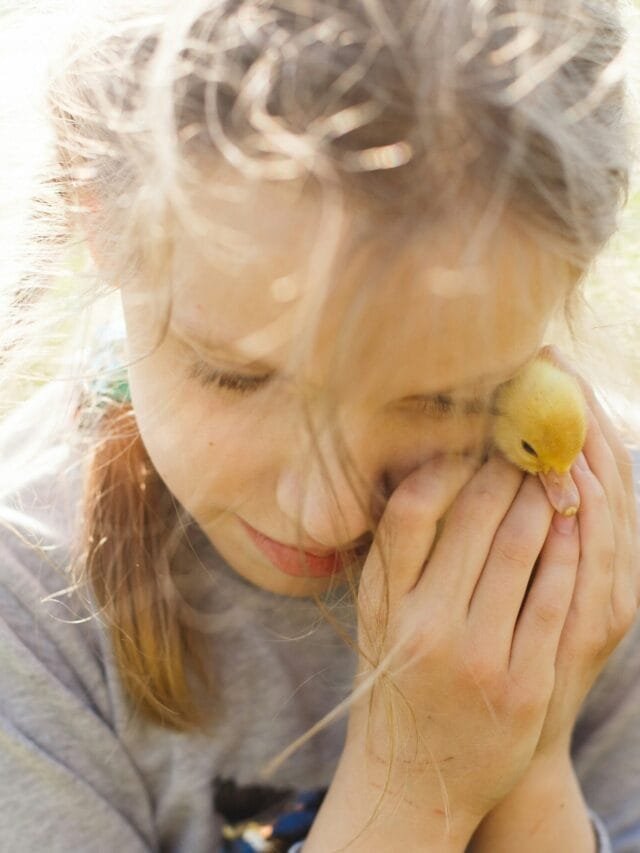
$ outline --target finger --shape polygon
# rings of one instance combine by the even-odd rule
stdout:
[[[538,479],[528,474],[525,479],[511,507],[496,534],[489,555],[470,602],[468,621],[470,629],[483,642],[489,643],[495,654],[503,656],[508,661],[510,654],[514,629],[534,565],[540,554],[547,539],[553,514],[553,510]]]
[[[605,535],[610,536],[615,562],[615,573],[612,565],[610,594],[613,606],[614,601],[623,601],[632,593],[636,583],[630,552],[631,531],[635,524],[635,495],[627,491],[612,450],[603,433],[600,424],[589,410],[589,424],[584,448],[572,470],[572,474],[581,494],[585,491],[592,493],[592,500],[599,501],[602,510],[594,515],[594,524],[599,525],[600,539]],[[582,541],[587,556],[593,554],[596,547],[594,543],[597,529],[590,526],[588,530],[588,541]]]
[[[602,547],[608,547],[612,550],[609,593],[614,614],[627,611],[629,599],[636,596],[638,583],[637,568],[632,551],[635,547],[634,534],[636,525],[635,504],[635,493],[628,497],[616,464],[611,458],[608,462],[603,462],[603,455],[592,451],[591,456],[581,453],[573,467],[572,472],[581,494],[591,495],[591,503],[596,502],[596,511],[589,514],[592,522],[588,525],[581,525],[584,553],[586,558],[602,559]],[[600,431],[597,424],[589,434]],[[603,574],[595,568],[598,577]],[[602,437],[602,443],[608,446]]]
[[[626,520],[630,509],[627,490],[623,481],[623,476],[613,451],[603,432],[602,427],[592,411],[587,411],[588,420],[587,435],[582,453],[588,462],[590,469],[604,489],[611,512],[618,518]]]
[[[388,569],[388,591],[390,608],[413,588],[419,579],[436,536],[437,521],[442,517],[460,489],[473,475],[478,463],[466,457],[455,455],[441,455],[427,462],[403,480],[390,497],[378,527],[374,541],[362,573],[360,585],[365,587],[370,598],[380,597],[384,589],[385,565]]]
[[[486,462],[460,492],[446,516],[442,532],[436,544],[427,568],[416,591],[427,598],[437,594],[446,606],[466,616],[472,594],[491,548],[496,530],[511,507],[524,478],[523,473],[496,452],[492,454]]]
[[[540,555],[535,573],[516,623],[511,650],[509,668],[515,673],[521,673],[522,677],[534,683],[542,683],[553,671],[560,639],[573,596],[580,554],[580,523],[577,516],[565,517],[555,514],[553,520],[551,530]]]
[[[540,354],[549,358],[577,380],[585,397],[588,408],[588,427],[584,451],[596,476],[605,484],[602,458],[597,445],[600,438],[604,440],[616,464],[618,472],[628,496],[634,493],[632,460],[628,450],[590,385],[560,350],[556,347],[544,347]]]
[[[575,467],[576,481],[581,494],[580,529],[581,554],[575,593],[575,611],[587,621],[591,632],[597,635],[599,625],[608,630],[615,596],[625,597],[629,594],[628,583],[628,571],[616,571],[618,563],[622,564],[629,559],[627,545],[621,538],[617,541],[613,522],[605,492],[599,480],[590,469],[584,457],[579,459]]]
[[[604,489],[613,516],[616,554],[620,557],[617,561],[619,572],[613,595],[614,602],[624,602],[629,595],[635,595],[636,599],[640,598],[640,561],[634,558],[634,552],[638,545],[638,531],[637,500],[634,482],[632,457],[590,386],[574,367],[556,347],[546,347],[543,353],[576,378],[582,389],[588,404],[588,429],[583,452],[589,467]]]

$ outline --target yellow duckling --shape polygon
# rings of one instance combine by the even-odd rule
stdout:
[[[587,428],[586,403],[578,382],[546,358],[538,356],[521,370],[516,376],[498,389],[494,402],[495,422],[493,432],[493,442],[507,459],[524,471],[539,476],[554,510],[569,517],[577,513],[580,501],[578,490],[569,472],[585,441]]]

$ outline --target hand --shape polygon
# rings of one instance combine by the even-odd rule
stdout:
[[[560,367],[575,376],[582,388],[588,406],[588,430],[582,458],[572,469],[572,475],[580,492],[581,504],[578,516],[580,548],[575,591],[558,646],[555,686],[536,753],[540,755],[568,754],[571,735],[578,713],[585,697],[608,658],[634,622],[640,601],[640,547],[631,458],[589,385],[554,347],[549,353]]]
[[[578,557],[578,534],[548,536],[553,511],[538,478],[524,474],[496,454],[474,474],[469,462],[459,458],[432,460],[406,478],[390,497],[363,570],[359,590],[359,643],[363,653],[358,681],[391,652],[384,666],[381,686],[352,707],[345,750],[361,756],[364,748],[378,770],[377,785],[390,783],[428,819],[476,825],[523,775],[535,752],[554,687],[558,643],[572,597]],[[439,539],[434,543],[437,521],[450,506]],[[539,554],[537,573],[525,598],[528,583]],[[386,589],[383,555],[390,570]],[[390,778],[383,774],[389,763]]]
[[[516,850],[520,853],[567,853],[595,853],[596,846],[593,829],[579,781],[569,755],[548,759],[534,758],[523,776],[502,801],[484,818],[467,847],[465,853],[511,853]]]

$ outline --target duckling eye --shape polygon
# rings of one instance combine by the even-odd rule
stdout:
[[[522,448],[528,453],[532,455],[537,457],[537,453],[536,452],[530,444],[523,440],[521,443]]]

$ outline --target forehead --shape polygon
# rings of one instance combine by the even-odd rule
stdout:
[[[549,252],[542,252],[514,221],[503,220],[488,239],[475,244],[472,217],[444,224],[413,227],[409,233],[381,221],[377,232],[368,229],[366,238],[359,239],[358,213],[341,207],[323,209],[303,195],[263,189],[218,210],[209,237],[199,244],[188,238],[176,240],[172,321],[181,329],[211,341],[212,346],[229,343],[248,360],[259,359],[279,366],[293,359],[296,371],[311,385],[325,386],[329,380],[352,378],[361,395],[421,393],[472,384],[479,376],[506,377],[535,352],[554,306],[565,296],[569,282],[566,265]],[[236,250],[224,263],[223,253],[206,250],[234,234]]]

